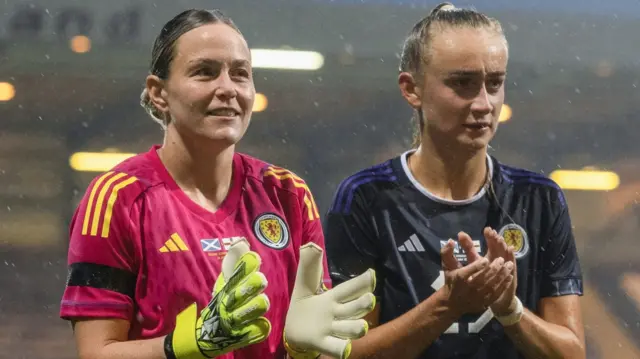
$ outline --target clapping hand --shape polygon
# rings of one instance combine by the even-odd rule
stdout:
[[[464,267],[454,256],[455,241],[449,240],[441,251],[442,267],[445,277],[445,284],[443,288],[452,308],[461,315],[467,313],[479,313],[498,303],[499,299],[505,300],[504,292],[513,285],[514,278],[511,274],[514,264],[505,263],[505,258],[493,254],[499,252],[500,244],[496,236],[492,236],[490,250],[495,248],[490,256],[483,257],[478,254],[469,235],[461,231],[458,235],[458,243],[467,256],[467,263]],[[504,304],[500,301],[498,308]]]

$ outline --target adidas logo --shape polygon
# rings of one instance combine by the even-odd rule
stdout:
[[[159,250],[160,253],[172,252],[189,251],[189,249],[181,238],[177,233],[173,233],[170,239],[165,242],[165,243]]]
[[[425,250],[421,243],[420,242],[416,234],[412,234],[409,239],[405,241],[402,245],[398,247],[398,251],[403,252],[424,252]]]

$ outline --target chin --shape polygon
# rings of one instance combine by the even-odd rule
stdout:
[[[214,130],[204,129],[198,133],[198,137],[205,140],[223,144],[226,146],[230,146],[234,145],[240,141],[244,134],[244,132],[237,129],[231,128],[219,128]]]
[[[220,129],[212,133],[209,137],[212,139],[220,141],[227,142],[230,144],[236,144],[241,140],[244,135],[245,131],[239,129],[229,128],[223,128],[225,129]]]
[[[463,138],[459,138],[459,142],[462,146],[471,150],[480,150],[488,147],[489,143],[493,136],[488,136],[472,137],[464,136]]]

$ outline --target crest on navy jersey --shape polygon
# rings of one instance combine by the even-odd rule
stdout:
[[[288,245],[290,237],[288,228],[284,220],[276,214],[272,213],[265,213],[256,218],[253,225],[254,232],[258,240],[265,245],[271,248],[279,250],[284,248]]]
[[[514,223],[510,223],[501,228],[498,234],[504,238],[507,245],[513,247],[514,251],[515,258],[518,259],[523,257],[528,254],[529,248],[529,242],[527,234],[525,230],[520,226]]]

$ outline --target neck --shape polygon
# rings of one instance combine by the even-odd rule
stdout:
[[[210,210],[215,211],[225,199],[231,186],[232,181],[234,146],[228,146],[221,148],[211,148],[210,144],[203,144],[198,141],[186,141],[171,125],[166,131],[163,145],[158,151],[159,157],[178,186],[194,201],[203,207]]]
[[[486,182],[487,177],[486,148],[472,152],[456,151],[449,149],[439,150],[429,142],[423,142],[414,154],[408,159],[408,165],[415,179],[431,193],[443,199],[456,200],[464,200],[472,197],[479,192]]]

